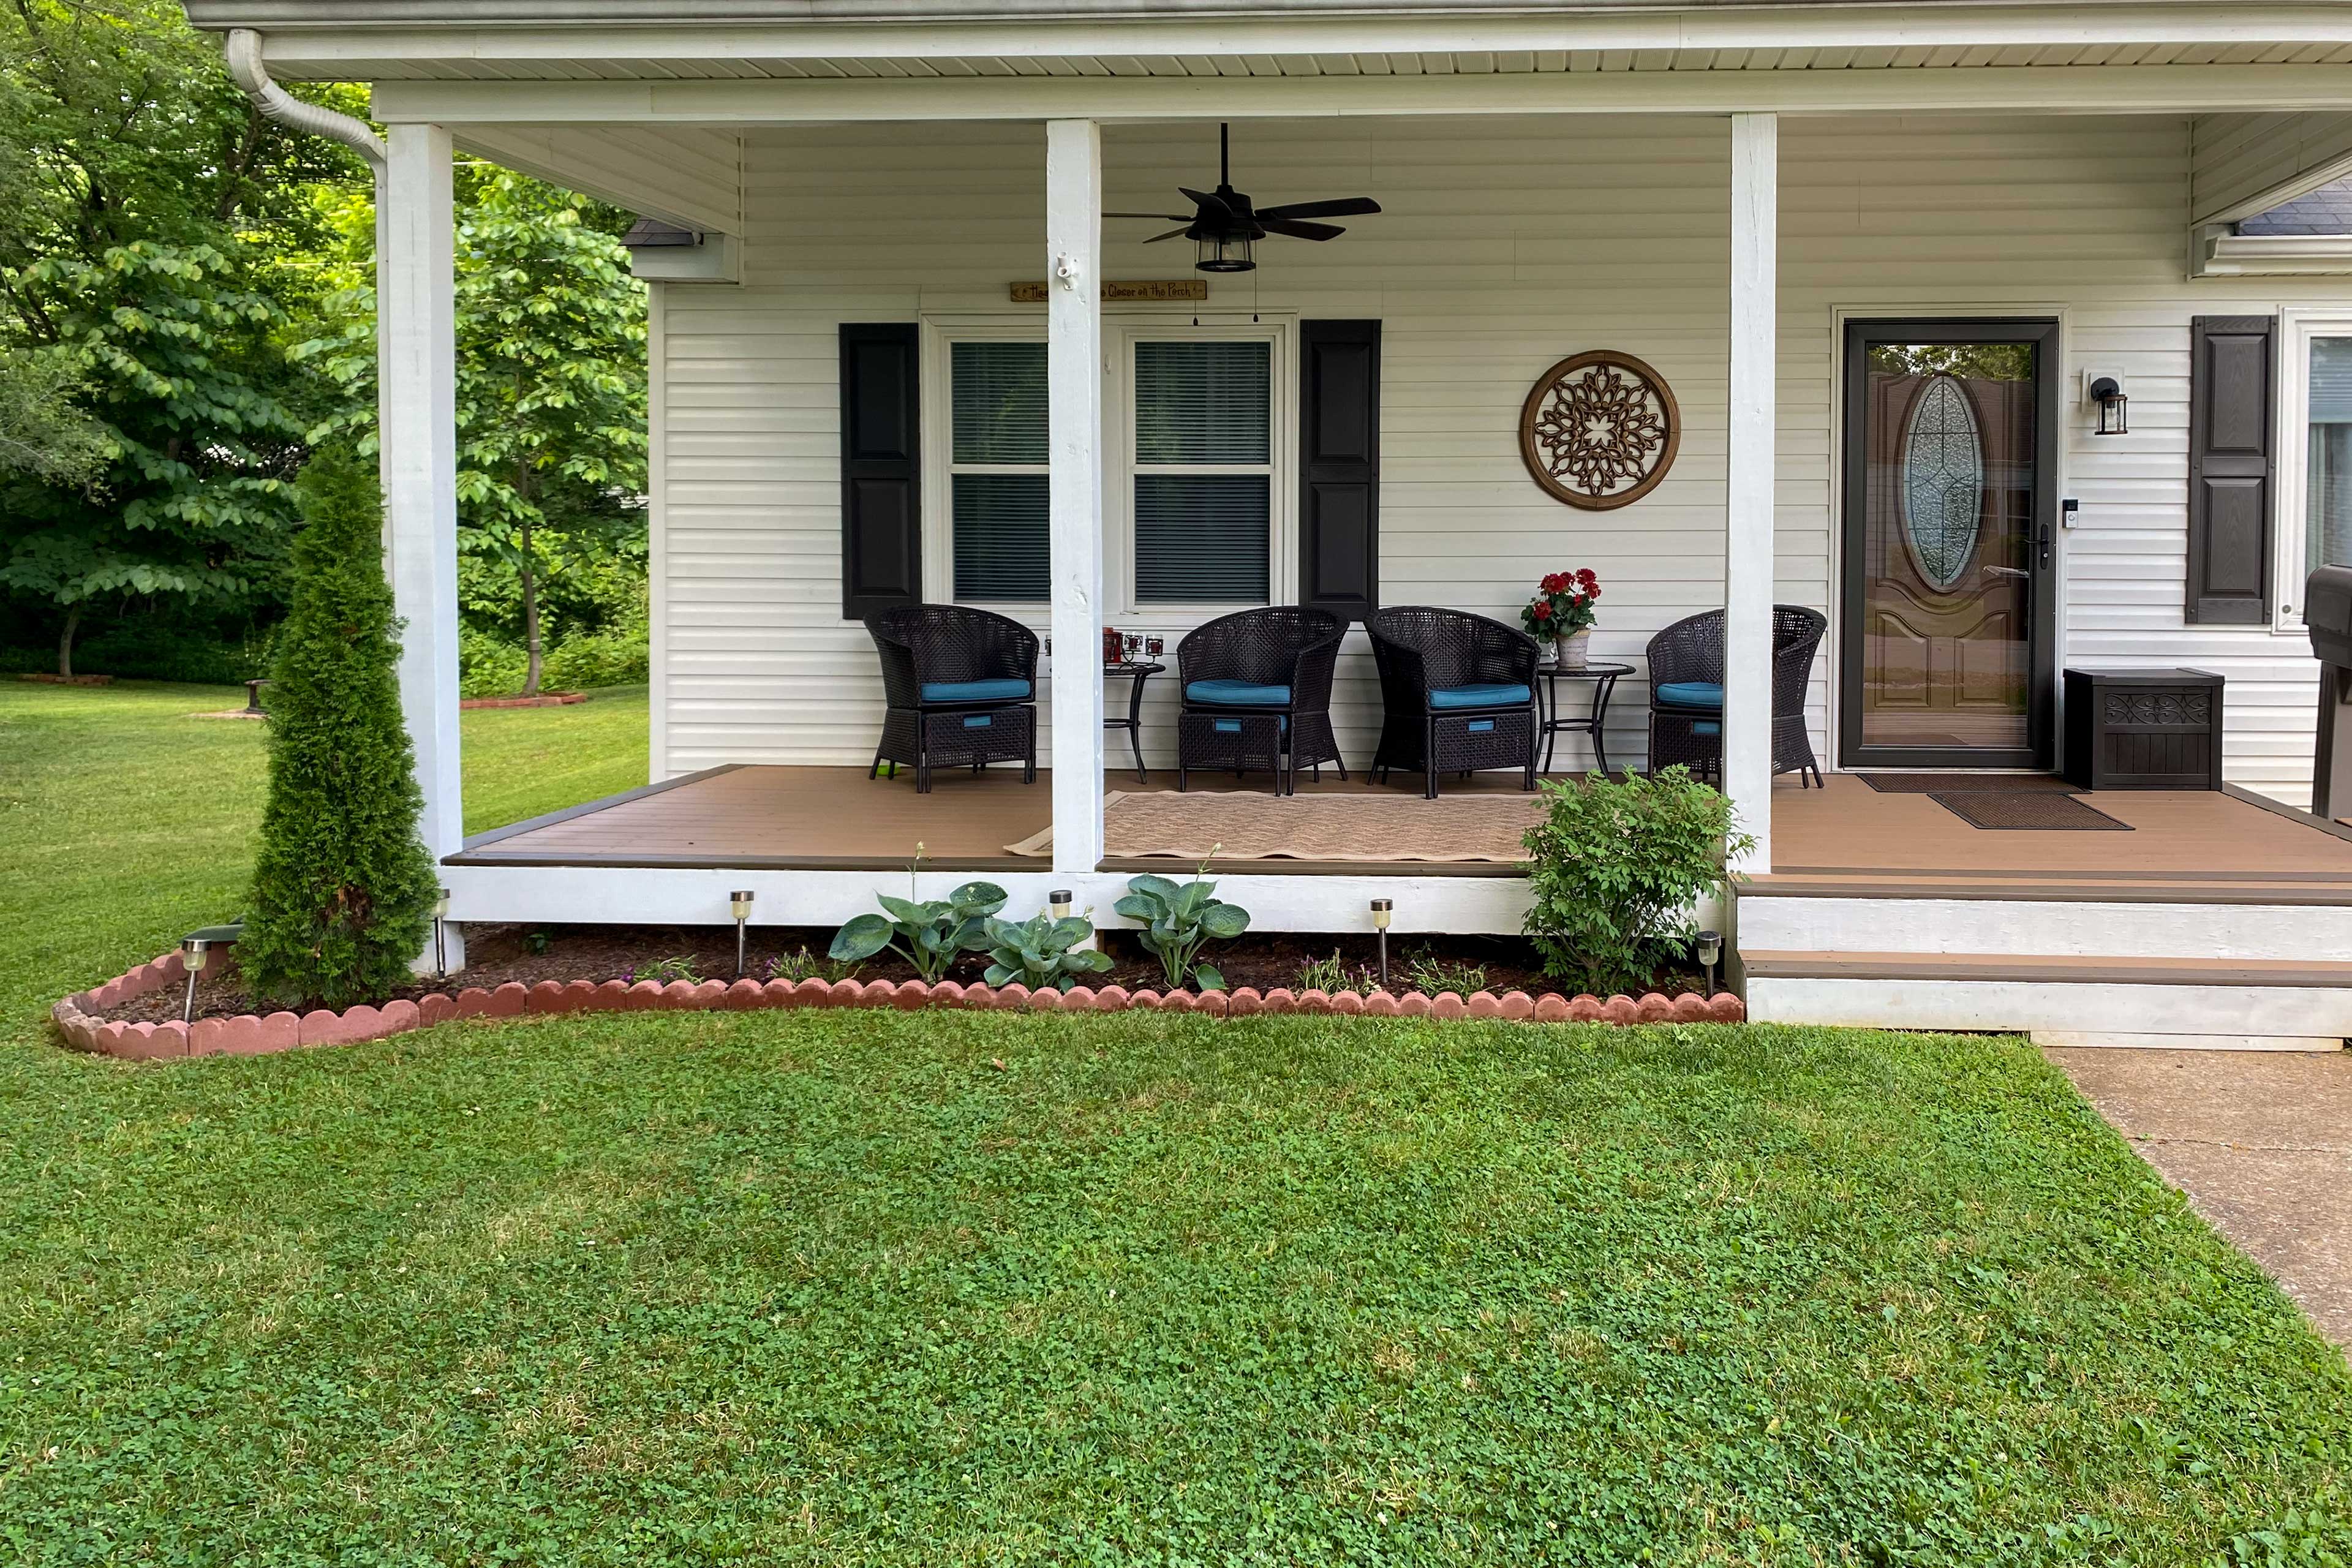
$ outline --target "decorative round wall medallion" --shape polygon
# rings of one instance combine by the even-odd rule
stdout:
[[[1538,378],[1524,404],[1520,426],[1520,448],[1531,476],[1549,494],[1575,508],[1598,510],[1622,507],[1647,493],[1666,474],[1679,447],[1680,422],[1676,403],[1663,378],[1640,358],[1600,349],[1563,359]]]

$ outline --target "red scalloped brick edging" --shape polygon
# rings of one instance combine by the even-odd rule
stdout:
[[[1742,1022],[1745,1006],[1737,995],[1562,996],[1555,993],[1405,993],[1238,988],[1231,992],[1129,991],[1116,984],[1032,993],[1025,985],[853,980],[655,982],[517,982],[344,1010],[130,1024],[105,1021],[92,1014],[185,980],[183,955],[176,950],[104,984],[56,1003],[51,1015],[68,1045],[128,1060],[257,1054],[376,1038],[457,1018],[649,1009],[743,1010],[806,1007],[949,1008],[1033,1012],[1155,1010],[1235,1016],[1287,1014],[1612,1024]]]

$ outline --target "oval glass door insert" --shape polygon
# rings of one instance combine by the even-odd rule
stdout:
[[[1900,481],[1904,535],[1915,564],[1930,589],[1949,592],[1966,575],[1975,553],[1979,534],[1985,469],[1981,433],[1971,402],[1955,377],[1937,374],[1921,390],[1910,411],[1901,449]]]

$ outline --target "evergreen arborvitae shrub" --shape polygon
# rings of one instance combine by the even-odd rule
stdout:
[[[278,1002],[339,1007],[380,996],[404,981],[429,936],[436,870],[418,832],[423,804],[399,698],[397,625],[381,554],[381,492],[375,472],[346,450],[315,455],[299,483],[305,525],[294,542],[292,611],[279,631],[270,674],[268,790],[248,915],[236,952],[240,968],[254,993]]]

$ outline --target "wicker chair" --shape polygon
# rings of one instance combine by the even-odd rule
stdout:
[[[1035,782],[1035,699],[1038,637],[1016,621],[990,612],[958,605],[925,605],[888,608],[865,618],[879,656],[887,707],[870,778],[889,762],[894,778],[898,765],[909,763],[915,767],[918,793],[929,793],[934,767],[970,764],[976,773],[992,761],[1022,761],[1024,783]]]
[[[1176,650],[1181,703],[1178,725],[1179,791],[1187,787],[1190,770],[1232,770],[1237,776],[1260,764],[1275,774],[1276,793],[1294,793],[1297,769],[1332,762],[1347,778],[1328,713],[1334,667],[1347,623],[1328,612],[1300,606],[1278,605],[1228,614],[1200,626],[1181,639]]]
[[[1651,700],[1650,769],[1681,764],[1720,782],[1725,656],[1725,616],[1712,610],[1677,622],[1653,637],[1647,647]],[[1801,785],[1821,783],[1821,771],[1810,742],[1805,719],[1805,700],[1811,666],[1827,626],[1826,616],[1808,607],[1782,605],[1774,606],[1772,687],[1772,772],[1799,771]]]
[[[1465,612],[1430,606],[1395,606],[1376,611],[1366,620],[1381,679],[1384,719],[1371,776],[1380,781],[1399,765],[1423,773],[1427,798],[1437,798],[1439,774],[1505,768],[1519,769],[1527,791],[1535,788],[1538,721],[1534,685],[1539,655],[1535,640],[1502,623]]]

